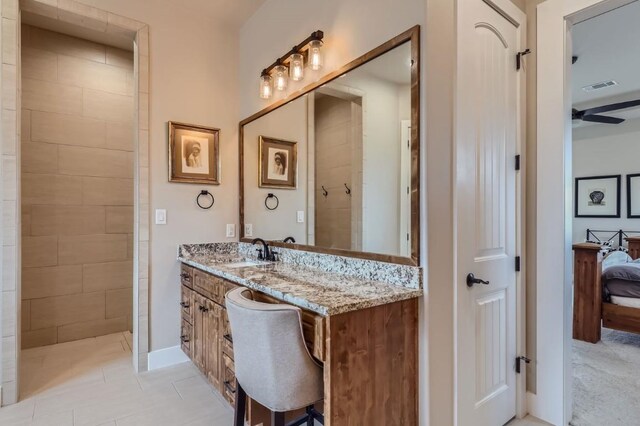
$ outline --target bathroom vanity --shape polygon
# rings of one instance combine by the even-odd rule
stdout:
[[[224,294],[238,285],[251,289],[256,300],[292,304],[302,309],[303,333],[311,354],[324,365],[324,403],[325,425],[418,425],[418,299],[422,294],[420,259],[419,27],[414,27],[304,88],[293,92],[239,123],[240,202],[239,206],[240,242],[180,246],[178,256],[181,266],[182,348],[231,404],[235,397],[233,342],[224,307]],[[246,414],[250,425],[269,424],[267,410],[251,401]],[[267,262],[259,262],[260,248],[250,243],[265,240],[279,252]],[[262,254],[271,254],[265,242]]]
[[[303,333],[311,354],[324,365],[325,398],[323,407],[326,425],[378,424],[383,425],[417,425],[418,337],[418,297],[422,296],[420,268],[282,249],[280,262],[260,262],[255,257],[255,247],[245,243],[180,245],[178,256],[181,266],[182,349],[230,404],[235,402],[235,386],[233,344],[224,303],[224,293],[238,286],[250,288],[255,299],[269,303],[288,303],[302,308]],[[269,424],[268,411],[252,400],[246,413],[249,425]],[[316,267],[303,266],[314,263]]]

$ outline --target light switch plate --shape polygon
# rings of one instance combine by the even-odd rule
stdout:
[[[304,223],[304,211],[297,211],[297,223]]]
[[[227,238],[231,238],[235,237],[235,224],[227,224],[226,227],[226,236]]]
[[[252,228],[252,224],[245,224],[244,227],[244,236],[247,237],[251,237],[253,233]]]
[[[167,213],[166,209],[156,209],[155,212],[155,224],[158,225],[166,225],[167,221]]]

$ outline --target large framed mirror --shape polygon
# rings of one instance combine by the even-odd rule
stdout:
[[[418,265],[420,253],[419,146],[419,95],[420,89],[419,26],[416,26],[314,83],[240,122],[240,241],[249,242],[259,237],[276,246],[405,264]]]

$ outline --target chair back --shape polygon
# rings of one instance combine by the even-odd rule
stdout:
[[[291,305],[262,303],[251,299],[251,292],[245,288],[237,288],[227,293],[225,300],[233,340],[235,371],[238,382],[250,397],[272,411],[283,412],[305,407],[323,399],[323,370],[313,359],[306,346],[302,331],[301,310]]]

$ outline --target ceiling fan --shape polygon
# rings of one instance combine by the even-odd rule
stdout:
[[[600,114],[629,108],[637,106],[640,106],[640,99],[635,100],[601,106],[582,110],[572,109],[572,120],[580,120],[590,122],[609,124],[619,124],[625,121],[625,119],[601,115]]]

